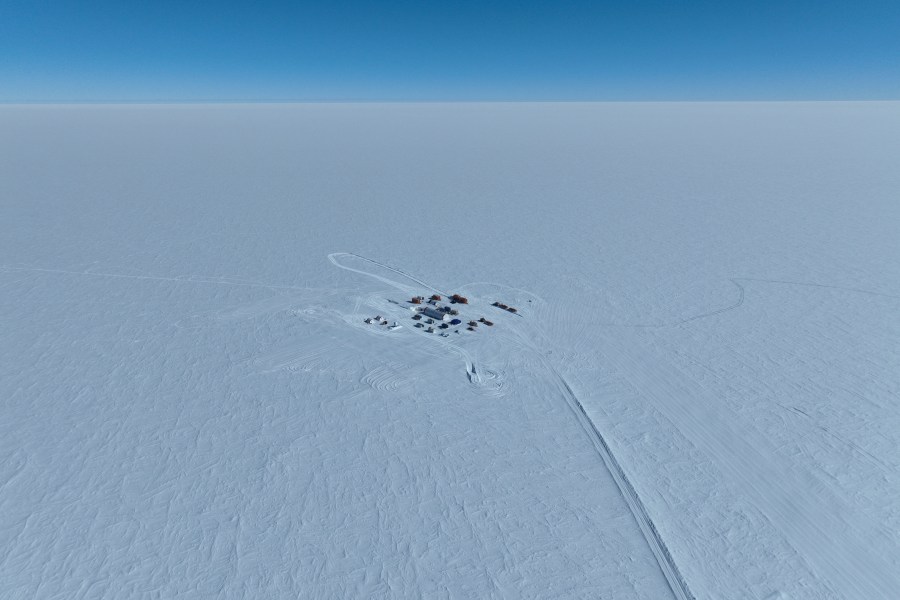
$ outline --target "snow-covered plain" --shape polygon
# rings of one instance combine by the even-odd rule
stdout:
[[[759,104],[558,104],[159,106],[9,106],[0,108],[0,598],[554,598],[889,599],[900,595],[900,103],[763,103]],[[496,323],[444,338],[414,328],[406,299],[436,292],[461,292],[472,300],[462,315]],[[397,331],[362,321],[377,314],[404,325]],[[497,299],[520,308],[517,316],[489,305]]]

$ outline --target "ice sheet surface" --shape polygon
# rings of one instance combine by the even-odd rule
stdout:
[[[0,112],[0,597],[9,598],[286,598],[304,597],[877,599],[900,593],[900,103],[515,104],[1,107]],[[465,294],[464,322],[484,316],[495,324],[443,337],[415,327],[408,299],[437,292]],[[403,326],[400,330],[362,322],[378,314]],[[519,308],[516,315],[490,305],[497,300]]]

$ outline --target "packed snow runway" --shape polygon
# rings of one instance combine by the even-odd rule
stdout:
[[[900,587],[900,173],[900,105],[893,103],[551,104],[3,107],[0,120],[0,597],[19,598],[772,598],[800,599],[893,598]],[[464,294],[460,328],[416,327],[410,297]]]

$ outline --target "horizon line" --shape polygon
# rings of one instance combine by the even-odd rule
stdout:
[[[296,99],[286,100],[264,99],[251,100],[245,99],[205,99],[193,100],[177,99],[155,100],[109,100],[105,99],[83,100],[50,100],[0,101],[0,106],[161,106],[184,105],[260,105],[351,104],[733,104],[844,103],[883,103],[900,102],[900,98],[866,99],[712,99],[598,100],[570,99],[534,100],[488,100],[468,99],[464,100],[442,99],[414,99],[410,100],[394,99]]]

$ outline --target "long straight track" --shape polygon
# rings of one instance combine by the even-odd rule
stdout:
[[[559,373],[544,361],[547,368],[553,375],[556,384],[572,412],[587,435],[612,476],[651,550],[675,598],[679,600],[695,600],[695,599],[641,499],[602,435],[568,384]]]

